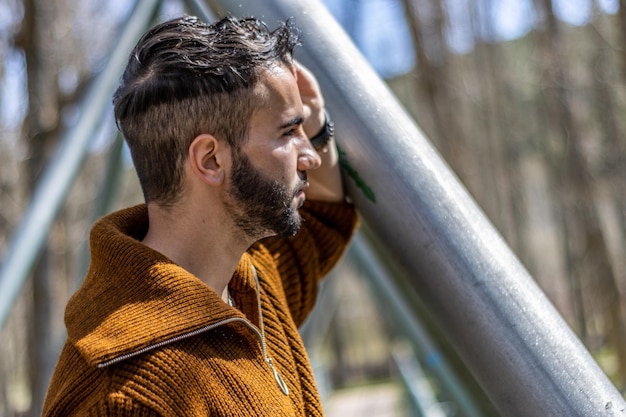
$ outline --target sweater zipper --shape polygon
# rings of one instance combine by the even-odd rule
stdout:
[[[267,349],[264,328],[264,324],[261,303],[261,298],[259,281],[256,269],[253,264],[251,265],[256,287],[259,314],[260,332],[250,323],[248,323],[255,331],[259,337],[264,357],[273,372],[275,380],[281,391],[285,396],[289,396],[289,389],[281,375],[278,372],[275,367],[271,358],[267,353]]]
[[[255,281],[257,296],[259,313],[260,331],[251,323],[247,320],[239,317],[234,317],[222,320],[187,333],[182,334],[171,338],[145,347],[136,351],[121,355],[101,363],[96,366],[100,369],[126,360],[131,358],[162,347],[200,334],[214,329],[220,326],[235,322],[240,322],[246,325],[259,339],[264,359],[271,369],[277,384],[283,394],[289,396],[289,389],[283,378],[276,369],[271,358],[267,352],[261,303],[260,287],[256,270],[253,264],[252,269]]]

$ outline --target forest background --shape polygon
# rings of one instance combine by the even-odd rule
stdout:
[[[626,0],[326,0],[327,6],[412,115],[620,391],[626,391],[626,234],[626,119]],[[57,146],[60,135],[78,119],[86,89],[105,61],[134,3],[125,1],[67,0],[0,0],[0,254],[4,254],[43,170]],[[109,150],[116,141],[112,115],[96,133],[90,155],[49,235],[45,250],[0,335],[0,416],[38,416],[47,383],[65,336],[62,319],[65,303],[81,280],[85,243]],[[122,188],[113,207],[121,207],[142,201],[132,169],[126,166]],[[160,20],[183,13],[180,1],[163,1]]]

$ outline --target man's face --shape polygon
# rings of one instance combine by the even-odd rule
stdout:
[[[305,201],[304,191],[308,185],[306,170],[318,168],[320,162],[319,157],[312,147],[302,128],[304,118],[303,107],[294,73],[285,66],[277,65],[267,70],[256,88],[256,92],[262,103],[254,112],[251,119],[249,137],[239,150],[233,150],[233,162],[230,180],[229,194],[235,204],[231,204],[231,213],[236,225],[250,237],[257,239],[271,235],[292,236],[300,227],[301,219],[298,209]]]

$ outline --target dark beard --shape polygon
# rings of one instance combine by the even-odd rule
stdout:
[[[301,223],[301,218],[298,212],[292,208],[293,199],[302,187],[306,179],[293,190],[289,190],[284,184],[268,178],[252,166],[251,162],[247,156],[239,152],[233,152],[232,186],[230,192],[231,196],[236,200],[236,207],[231,207],[231,212],[236,225],[247,235],[256,240],[269,235],[277,235],[283,237],[291,237],[299,230]]]

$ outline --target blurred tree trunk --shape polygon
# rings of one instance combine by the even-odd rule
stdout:
[[[575,273],[574,257],[569,242],[577,239],[571,229],[568,217],[569,212],[567,182],[565,178],[561,154],[566,152],[568,137],[571,132],[571,126],[567,127],[570,120],[569,109],[562,109],[567,103],[563,102],[563,86],[561,60],[556,54],[560,54],[557,23],[552,10],[551,0],[534,0],[536,12],[545,19],[541,26],[535,30],[535,43],[538,53],[538,64],[540,68],[540,96],[539,119],[544,123],[544,142],[538,144],[546,161],[546,165],[549,169],[551,184],[554,191],[552,198],[556,213],[561,223],[562,243],[565,255],[565,262],[570,292],[570,299],[576,319],[575,327],[579,335],[583,340],[587,340],[587,332],[585,306],[583,299],[583,290],[580,275]],[[562,140],[558,139],[564,136]]]
[[[621,73],[623,78],[626,79],[626,48],[623,46],[626,45],[626,0],[619,0],[618,21],[618,27],[621,38],[619,53],[621,68]]]
[[[621,231],[621,240],[623,247],[626,246],[626,201],[623,197],[626,193],[626,139],[623,135],[623,129],[620,125],[618,115],[623,111],[620,107],[619,96],[615,86],[611,84],[610,76],[606,66],[601,64],[609,59],[605,54],[595,67],[600,73],[595,79],[596,83],[597,99],[600,104],[597,114],[602,122],[607,140],[606,158],[607,168],[610,177],[611,189],[614,190],[616,211]],[[618,52],[618,65],[620,66],[619,77],[622,93],[626,84],[626,0],[620,0],[620,7],[617,21],[618,31],[620,35],[618,43],[621,47],[608,45],[610,53]],[[619,276],[624,282],[626,279],[626,262],[624,262]],[[606,42],[596,30],[596,40],[602,43]],[[626,282],[621,283],[622,292],[626,291]],[[605,112],[603,102],[609,106]],[[626,370],[622,373],[626,375]]]
[[[610,90],[603,81],[606,74],[597,74],[593,78],[595,82],[594,88],[595,108],[598,113],[597,117],[601,124],[601,128],[607,142],[606,146],[607,164],[609,189],[617,191],[612,202],[616,207],[616,211],[620,224],[622,245],[624,241],[624,212],[626,208],[623,197],[626,193],[626,188],[624,184],[624,152],[620,143],[621,134],[615,118],[616,112]],[[608,284],[606,288],[609,305],[604,308],[611,308],[605,314],[610,315],[610,322],[612,326],[618,326],[622,328],[613,330],[610,328],[603,331],[615,347],[619,365],[616,381],[621,389],[626,388],[626,332],[623,328],[626,321],[626,305],[624,301],[624,289],[616,282]],[[600,72],[603,71],[605,60],[599,51],[592,59],[590,65]]]
[[[52,153],[61,125],[57,83],[55,35],[53,31],[57,2],[30,0],[24,0],[24,18],[18,43],[25,55],[29,103],[28,112],[22,128],[22,140],[26,143],[28,154],[25,167],[27,180],[26,185],[29,196],[34,191],[42,170]],[[54,308],[55,297],[51,285],[52,277],[50,248],[46,245],[32,274],[32,284],[28,287],[32,292],[31,329],[29,345],[32,402],[29,415],[36,416],[41,414],[42,401],[56,361],[56,350],[53,346],[54,336],[53,332]]]
[[[610,197],[615,208],[619,230],[614,232],[620,235],[620,242],[622,249],[626,239],[626,202],[623,198],[626,194],[626,160],[623,155],[625,151],[623,131],[616,117],[620,113],[614,96],[615,86],[610,84],[611,80],[610,69],[612,64],[607,53],[610,49],[605,40],[597,31],[592,30],[590,36],[595,46],[594,51],[589,60],[589,67],[593,77],[593,92],[590,105],[595,111],[595,118],[599,121],[600,134],[603,139],[602,144],[604,148],[603,169],[606,174],[608,188],[612,190]],[[611,308],[606,314],[610,315],[612,325],[619,328],[606,334],[616,350],[619,366],[618,372],[614,379],[621,389],[626,388],[626,310],[624,280],[624,270],[618,270],[619,265],[613,265],[613,285],[608,285],[606,291],[613,291],[608,295]],[[622,79],[626,80],[626,72],[622,72]],[[621,273],[622,283],[619,275],[615,274]]]
[[[444,36],[445,19],[444,8],[440,0],[403,0],[404,7],[408,22],[416,55],[416,71],[418,79],[416,95],[424,99],[429,112],[430,122],[425,125],[430,127],[429,137],[434,141],[446,161],[462,176],[465,168],[465,162],[462,158],[468,155],[465,142],[457,123],[457,118],[455,114],[455,104],[448,89],[449,85],[449,78],[447,56],[447,49]],[[422,13],[423,9],[430,13]]]
[[[553,12],[551,0],[541,0],[535,3],[545,18],[546,29],[538,43],[539,48],[543,48],[544,91],[547,96],[549,105],[553,108],[561,137],[561,141],[554,147],[558,152],[547,152],[555,183],[560,191],[563,219],[564,245],[567,250],[569,271],[573,296],[582,301],[579,307],[581,334],[589,347],[593,341],[589,332],[595,323],[599,323],[601,332],[609,338],[608,342],[616,351],[623,348],[618,343],[624,336],[625,329],[623,323],[619,318],[619,293],[611,266],[611,261],[605,239],[602,232],[595,202],[595,192],[591,170],[583,150],[582,139],[572,111],[569,94],[571,84],[566,71],[568,64],[562,53],[565,49],[558,24]],[[593,336],[599,335],[594,331]]]
[[[477,84],[480,86],[477,90],[480,95],[478,111],[475,119],[481,121],[483,125],[482,129],[472,132],[469,139],[474,143],[470,148],[481,153],[475,158],[479,161],[482,190],[480,200],[484,209],[518,255],[524,248],[519,231],[524,226],[523,205],[521,190],[519,161],[514,150],[515,132],[510,132],[508,116],[504,99],[507,89],[502,72],[503,57],[499,53],[500,45],[493,42],[485,42],[482,38],[495,39],[495,31],[491,18],[483,18],[491,15],[487,11],[494,8],[493,0],[482,0],[474,3],[474,10],[472,14],[473,31],[475,35],[475,50],[473,54],[474,70]]]

